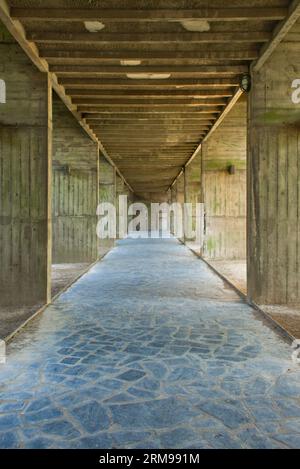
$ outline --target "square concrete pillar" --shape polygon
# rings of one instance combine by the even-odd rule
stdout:
[[[261,69],[252,71],[252,88],[249,98],[248,172],[248,292],[250,299],[259,304],[292,304],[300,302],[300,147],[300,101],[299,97],[300,61],[300,42],[290,42],[287,34],[286,41],[282,42]]]
[[[199,228],[199,224],[200,220],[197,220],[197,204],[202,202],[202,191],[201,168],[201,152],[199,152],[192,162],[185,168],[184,177],[184,201],[186,205],[185,222],[186,233],[185,234],[185,243],[190,247],[194,249],[198,252],[200,252],[200,246],[196,244],[197,238],[196,233]]]
[[[127,195],[128,195],[126,188],[126,186],[122,178],[117,174],[116,177],[116,202],[117,224],[117,239],[123,239],[127,234],[126,220],[124,216],[126,216],[126,212],[122,215],[120,204],[122,204],[123,203],[121,197]]]
[[[99,190],[98,171],[98,146],[86,133],[65,106],[63,102],[54,94],[53,99],[53,221],[53,264],[72,263],[87,263],[95,261],[98,256],[98,240],[96,232],[97,222],[97,210]]]
[[[182,208],[183,218],[183,235],[180,239],[180,241],[185,242],[184,229],[184,213],[185,193],[185,180],[184,171],[183,174],[177,179],[176,186],[176,202],[180,204],[181,204]]]
[[[116,209],[116,171],[114,167],[106,160],[104,156],[100,155],[99,160],[99,203],[106,202],[112,204]],[[99,256],[102,257],[115,245],[115,239],[99,239],[98,243],[99,245]]]
[[[50,302],[51,254],[51,190],[52,92],[47,75],[40,72],[32,63],[20,47],[1,26],[0,59],[0,78],[5,85],[5,98],[0,104],[0,272],[0,305],[13,307],[41,305]]]

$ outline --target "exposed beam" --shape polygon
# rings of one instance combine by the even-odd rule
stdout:
[[[94,76],[98,74],[105,76],[106,75],[115,75],[140,74],[142,75],[146,73],[165,73],[172,74],[172,76],[182,76],[191,75],[202,76],[211,75],[215,76],[230,75],[236,75],[245,73],[249,70],[247,65],[209,65],[181,66],[173,65],[168,66],[164,65],[158,66],[139,66],[135,67],[129,66],[118,66],[114,65],[110,66],[92,65],[51,65],[50,70],[58,75],[70,73],[74,75],[76,73],[81,75],[90,74]]]
[[[283,21],[279,23],[273,32],[270,42],[263,46],[261,50],[260,55],[256,62],[253,64],[252,69],[253,71],[258,72],[277,47],[284,39],[285,37],[300,17],[300,0],[293,0],[288,10],[288,14]]]
[[[108,161],[115,169],[126,185],[133,191],[133,190],[110,157],[102,144],[77,111],[76,106],[74,106],[70,98],[66,95],[64,87],[58,83],[56,75],[50,71],[47,62],[43,59],[40,58],[37,47],[33,44],[28,42],[25,31],[21,23],[17,20],[12,20],[10,13],[10,8],[6,0],[0,0],[0,19],[10,33],[15,39],[36,67],[42,72],[48,74],[52,87],[81,126],[93,141],[97,144],[99,149]]]
[[[114,124],[117,122],[124,123],[125,126],[133,123],[145,125],[157,124],[166,125],[186,124],[189,123],[193,124],[207,122],[214,120],[220,111],[202,115],[200,114],[196,114],[191,110],[184,111],[184,110],[173,115],[165,114],[167,115],[157,115],[157,113],[141,112],[133,113],[129,111],[119,115],[114,112],[110,114],[103,114],[101,110],[94,113],[90,113],[88,112],[83,114],[83,118],[88,121],[91,119],[101,125],[102,123],[110,124],[110,123]]]
[[[107,44],[134,43],[144,44],[151,43],[165,44],[182,42],[186,42],[190,44],[195,43],[249,43],[268,42],[271,38],[271,33],[267,32],[244,31],[228,32],[203,32],[199,33],[195,32],[192,33],[184,32],[180,34],[176,33],[108,33],[104,32],[96,33],[65,33],[49,31],[32,31],[27,33],[27,39],[35,42],[39,44],[46,43],[87,43],[91,44],[96,43]]]
[[[159,135],[168,135],[172,134],[180,136],[181,135],[186,135],[187,131],[190,135],[194,134],[195,135],[200,132],[207,130],[209,130],[209,126],[189,127],[168,128],[154,127],[151,126],[147,127],[139,127],[131,126],[125,129],[120,129],[120,126],[112,128],[107,126],[106,128],[102,126],[96,126],[92,126],[94,131],[101,131],[105,135],[118,135],[126,137],[129,135],[136,136],[137,129],[141,135],[147,135],[152,136],[154,132]]]
[[[133,119],[129,121],[125,121],[117,117],[115,119],[107,120],[106,118],[98,120],[96,119],[87,119],[87,123],[92,126],[97,126],[103,128],[114,128],[120,131],[120,125],[122,125],[122,129],[133,128],[163,128],[165,127],[171,130],[173,129],[175,130],[179,128],[197,128],[206,126],[211,123],[209,119],[201,120],[182,120],[171,122],[157,119],[157,123],[155,120],[151,121],[139,121]]]
[[[182,98],[193,98],[197,99],[212,98],[229,97],[233,95],[231,89],[199,90],[173,90],[169,91],[155,90],[139,90],[141,89],[133,90],[105,90],[99,89],[93,90],[78,88],[66,88],[66,92],[73,97],[100,97],[104,99],[111,98],[124,98],[128,99],[145,98],[166,99],[171,98],[181,99]]]
[[[163,89],[167,88],[172,89],[178,89],[178,87],[191,87],[199,89],[208,87],[210,88],[231,87],[238,86],[239,82],[239,77],[234,76],[226,78],[202,78],[198,79],[192,78],[185,79],[179,78],[171,78],[166,80],[160,79],[161,80],[153,79],[149,80],[135,79],[128,79],[127,77],[109,78],[104,77],[103,79],[87,77],[83,78],[71,77],[59,77],[59,83],[63,85],[67,85],[68,88],[73,87],[83,86],[86,88],[95,89],[99,88],[104,90],[106,86],[110,90],[114,85],[117,89],[124,88],[139,88],[139,87],[151,89]]]
[[[178,142],[169,142],[169,143],[164,139],[163,138],[165,148],[184,149],[186,149],[190,147],[196,147],[198,142],[197,141],[193,142],[184,142],[186,141]],[[126,145],[126,140],[124,140],[124,145],[125,143],[126,148],[135,148],[136,152],[140,151],[139,150],[136,144],[139,140],[136,140],[138,141],[132,139],[130,142],[130,139]],[[111,147],[115,147],[116,149],[120,149],[120,142],[119,140],[114,138],[110,140],[108,138],[105,140],[109,140],[109,142]],[[153,148],[153,142],[156,142],[155,141],[154,137],[152,140],[140,139],[140,142],[144,142],[143,147],[146,147]],[[124,149],[122,145],[121,151],[121,153]],[[163,140],[158,140],[161,141]]]
[[[108,99],[90,98],[73,98],[72,101],[74,104],[98,107],[108,106],[108,105],[112,107],[112,109],[116,106],[126,106],[127,108],[143,106],[146,107],[155,107],[172,106],[176,107],[181,106],[196,107],[207,106],[211,107],[216,106],[222,106],[226,105],[226,100],[221,98],[211,98],[209,101],[207,98],[201,99],[159,99],[159,100],[143,98],[137,99],[120,99],[116,98]]]
[[[113,114],[111,113],[119,114],[123,113],[127,114],[129,110],[121,106],[112,108],[103,106],[99,107],[95,106],[86,107],[88,106],[78,106],[78,111],[86,114],[90,114],[97,113],[105,115],[106,114]],[[174,105],[172,109],[167,108],[165,109],[141,107],[130,108],[130,113],[146,113],[157,114],[161,113],[170,114],[175,114],[185,112],[182,107],[176,107]],[[197,114],[204,114],[219,113],[221,109],[215,108],[200,108],[187,108],[186,112],[195,114],[194,115],[195,118]]]
[[[204,121],[200,120],[198,121],[196,120],[190,123],[189,120],[182,122],[181,121],[173,123],[173,124],[163,120],[158,120],[158,122],[151,122],[135,121],[125,122],[121,120],[115,121],[108,121],[94,120],[88,122],[94,128],[102,129],[108,131],[114,131],[122,133],[129,131],[135,132],[137,129],[142,131],[146,131],[159,130],[163,132],[170,131],[174,131],[174,132],[188,129],[195,130],[209,127],[211,124],[211,120],[207,119]]]
[[[166,134],[159,134],[153,133],[153,135],[124,135],[119,135],[116,140],[116,135],[106,134],[100,131],[98,132],[102,134],[103,141],[111,141],[117,144],[122,142],[130,144],[136,142],[148,142],[150,143],[156,140],[163,141],[172,145],[176,145],[189,144],[197,145],[198,143],[197,136],[201,135],[205,135],[206,131],[199,131],[197,135],[191,135],[185,134],[173,135],[173,136]]]
[[[220,61],[229,60],[236,61],[253,60],[258,57],[258,48],[250,48],[242,50],[206,51],[197,49],[185,51],[175,50],[170,50],[166,51],[160,50],[136,50],[138,51],[116,49],[112,50],[105,50],[101,49],[91,50],[73,50],[51,49],[40,49],[40,56],[53,63],[58,60],[62,61],[66,64],[70,62],[79,63],[87,61],[94,61],[104,62],[114,60],[145,60],[149,61],[154,60],[170,61],[179,60],[196,60],[203,63],[206,61]]]
[[[82,22],[86,20],[95,20],[95,18],[108,21],[117,22],[139,21],[143,22],[164,21],[178,21],[202,18],[213,22],[228,21],[237,21],[280,20],[284,18],[286,14],[286,8],[257,8],[202,8],[194,9],[190,8],[154,9],[132,9],[128,8],[120,9],[103,9],[95,7],[91,9],[59,8],[12,8],[12,17],[18,19],[29,20],[33,20],[73,22]],[[189,6],[188,1],[185,5]]]
[[[240,98],[244,92],[240,89],[238,89],[222,113],[216,121],[212,127],[202,140],[192,155],[186,163],[184,167],[187,167],[194,159],[198,154],[202,148],[202,144],[214,133],[224,120],[225,118]],[[169,189],[173,187],[177,180],[181,175],[183,171],[175,178],[175,179]]]
[[[187,112],[179,112],[174,115],[169,115],[163,116],[156,113],[151,112],[145,112],[139,111],[138,113],[130,112],[124,113],[119,115],[114,112],[108,113],[106,112],[104,113],[98,110],[94,112],[84,112],[82,117],[85,119],[111,120],[120,119],[124,120],[128,120],[132,121],[133,118],[135,122],[141,121],[158,120],[164,119],[164,121],[173,121],[174,119],[182,121],[185,120],[187,121],[192,120],[197,122],[206,121],[209,119],[215,119],[218,112],[203,115],[198,113],[191,112],[190,110]]]

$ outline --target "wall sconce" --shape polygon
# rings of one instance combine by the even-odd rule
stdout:
[[[236,169],[235,165],[229,165],[227,169],[227,170],[229,174],[230,175],[234,175],[236,173]]]
[[[250,92],[251,88],[251,76],[248,74],[243,74],[240,81],[240,89],[245,92],[247,93]]]
[[[2,79],[0,79],[0,103],[2,104],[6,104],[6,84],[4,80]]]

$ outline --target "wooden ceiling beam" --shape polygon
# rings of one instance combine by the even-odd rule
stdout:
[[[154,122],[134,121],[114,120],[107,121],[105,120],[102,121],[97,119],[93,120],[91,119],[87,121],[89,125],[100,128],[105,129],[113,129],[126,131],[126,129],[146,129],[165,128],[171,131],[175,131],[179,129],[192,128],[205,128],[212,123],[208,120],[202,121],[197,121],[197,120],[190,122],[190,120],[180,121],[172,123],[162,121]]]
[[[110,124],[104,125],[100,124],[95,121],[95,123],[88,123],[96,130],[100,130],[108,132],[113,132],[124,133],[128,131],[134,132],[139,131],[148,131],[150,132],[159,130],[167,132],[177,132],[184,131],[188,129],[192,131],[210,128],[209,123],[203,123],[192,124],[186,123],[186,125],[182,124],[173,125],[168,125],[163,123],[159,123],[156,125],[136,125],[133,123],[128,125],[123,122],[120,124]]]
[[[105,128],[98,126],[93,126],[93,131],[101,132],[105,135],[118,135],[126,137],[129,135],[136,136],[137,129],[141,135],[145,136],[149,135],[153,135],[153,133],[161,135],[186,135],[186,132],[189,132],[189,134],[196,134],[205,130],[209,130],[209,126],[189,127],[184,127],[171,129],[169,128],[162,129],[158,127],[148,127],[146,128],[142,127],[138,128],[131,126],[130,130],[126,130],[118,128],[108,128],[110,127]]]
[[[177,44],[180,42],[185,42],[190,44],[213,43],[262,43],[267,42],[272,38],[271,33],[263,31],[251,31],[247,32],[243,31],[227,32],[184,32],[180,34],[176,33],[158,33],[154,32],[148,33],[108,33],[104,32],[94,33],[76,33],[45,31],[29,31],[27,34],[27,39],[38,44],[48,43],[50,44],[69,43],[76,44],[85,43],[92,44],[96,43],[100,44],[119,45],[120,43],[159,44]]]
[[[178,112],[174,114],[167,114],[166,116],[160,115],[156,113],[151,112],[144,112],[140,111],[136,113],[130,112],[125,112],[121,115],[114,112],[109,113],[98,110],[94,112],[84,112],[82,117],[85,119],[110,120],[120,119],[132,121],[132,119],[137,122],[140,121],[158,120],[164,119],[164,123],[166,120],[172,121],[175,119],[180,121],[187,120],[185,121],[193,120],[197,122],[205,121],[216,118],[218,112],[209,113],[204,115],[190,111],[186,112]]]
[[[129,112],[127,114],[123,114],[120,116],[114,113],[104,116],[100,112],[99,114],[95,113],[90,115],[85,113],[83,116],[87,121],[90,119],[96,120],[109,123],[112,121],[126,121],[146,124],[151,123],[182,123],[207,121],[210,119],[215,119],[216,116],[213,112],[211,115],[201,116],[195,116],[192,114],[186,114],[188,115],[182,113],[171,117],[167,115],[167,117],[148,114],[144,114],[144,115],[140,113],[136,115]]]
[[[170,51],[139,50],[135,51],[118,49],[112,50],[62,50],[61,48],[55,49],[40,49],[40,55],[50,63],[53,63],[58,60],[63,61],[67,64],[71,61],[75,63],[80,63],[80,61],[102,61],[104,62],[114,60],[145,60],[149,61],[154,60],[170,61],[179,60],[196,60],[202,62],[206,60],[215,61],[223,61],[225,60],[236,61],[255,60],[258,56],[258,49],[253,47],[246,50],[238,50],[210,51],[197,50],[197,49],[186,51],[168,50]]]
[[[113,99],[85,98],[78,98],[74,97],[76,98],[72,98],[72,102],[77,105],[93,106],[95,107],[110,106],[113,108],[114,106],[137,107],[141,106],[146,107],[150,107],[177,106],[211,106],[209,107],[218,106],[224,106],[228,103],[226,99],[218,98],[211,98],[210,100],[206,98],[190,99],[161,99],[157,100],[153,99],[133,99],[117,98]]]
[[[200,65],[191,66],[173,65],[168,66],[164,65],[158,66],[139,66],[135,67],[129,66],[122,66],[78,65],[51,65],[50,70],[58,75],[69,73],[82,75],[89,74],[93,77],[99,74],[103,76],[108,75],[131,75],[143,76],[148,73],[159,74],[172,74],[172,76],[178,76],[195,75],[201,77],[208,75],[216,76],[216,77],[224,75],[237,75],[249,72],[249,65]]]
[[[112,141],[118,143],[126,142],[128,143],[135,142],[139,143],[140,142],[152,142],[156,140],[167,142],[171,144],[184,144],[189,143],[198,144],[197,136],[205,135],[206,131],[200,131],[195,135],[181,134],[177,135],[159,134],[153,133],[153,135],[119,135],[116,139],[116,135],[106,134],[99,132],[97,133],[101,133],[104,141]]]
[[[110,90],[113,85],[119,89],[123,87],[128,88],[142,88],[146,87],[151,90],[158,89],[177,89],[180,87],[191,87],[199,89],[204,88],[216,88],[225,87],[225,88],[237,86],[239,85],[239,76],[231,76],[233,77],[219,78],[189,78],[185,79],[179,78],[171,78],[167,80],[159,80],[155,79],[147,80],[138,79],[138,80],[129,79],[126,77],[112,78],[102,77],[104,79],[87,77],[82,78],[74,77],[59,77],[59,84],[69,87],[67,88],[81,86],[92,89],[104,89],[108,86]]]
[[[181,113],[187,113],[194,117],[197,117],[197,115],[206,114],[219,114],[220,110],[219,108],[188,108],[176,107],[173,106],[173,108],[166,108],[140,107],[130,108],[130,113],[136,114],[138,119],[138,113],[155,115],[159,115],[163,114],[172,116]],[[87,115],[100,114],[104,116],[108,114],[111,115],[112,113],[116,115],[128,114],[128,110],[125,105],[125,107],[120,107],[122,106],[112,108],[108,107],[90,106],[91,107],[83,106],[78,106],[78,111],[82,113],[86,117]]]
[[[200,18],[214,22],[233,21],[249,21],[268,20],[272,21],[281,20],[285,17],[287,10],[283,8],[254,7],[250,8],[203,8],[194,9],[190,8],[183,9],[179,8],[159,9],[131,9],[127,8],[121,9],[115,9],[97,8],[95,7],[91,9],[69,8],[12,8],[11,14],[14,19],[37,21],[43,20],[44,21],[80,22],[98,19],[109,22],[127,22],[131,21],[138,22],[171,21],[178,21],[196,19]]]
[[[111,98],[124,98],[128,99],[145,98],[152,98],[159,99],[174,98],[179,99],[184,98],[193,98],[198,99],[211,98],[230,97],[233,93],[232,89],[198,90],[177,90],[175,89],[170,91],[154,90],[104,90],[100,89],[92,90],[78,88],[78,89],[66,88],[66,92],[73,98],[89,97],[98,98],[100,97],[104,99]]]

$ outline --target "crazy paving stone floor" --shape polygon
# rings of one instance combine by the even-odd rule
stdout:
[[[1,391],[0,412],[0,447],[41,448],[276,448],[300,447],[300,367],[292,363],[290,345],[283,340],[200,260],[175,240],[134,240],[126,239],[108,255],[15,338],[8,348],[8,362],[0,368]]]

